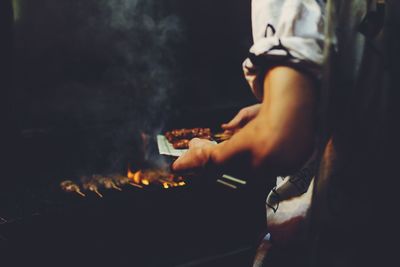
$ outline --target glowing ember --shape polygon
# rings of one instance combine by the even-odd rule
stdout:
[[[138,171],[134,174],[133,181],[138,184],[141,182],[141,175],[142,177],[141,173],[142,175],[141,171]]]
[[[128,168],[127,176],[128,178],[133,179],[134,175],[134,173],[129,169]]]
[[[133,180],[134,183],[139,184],[141,183],[141,178],[142,174],[140,170],[134,173],[129,169],[128,168],[127,177],[132,180]]]
[[[129,185],[142,189],[145,187],[152,185],[153,187],[156,186],[166,189],[183,186],[187,185],[182,176],[178,176],[164,169],[153,169],[139,170],[134,172],[128,168],[126,175],[114,174],[107,176],[100,175],[82,176],[80,179],[80,183],[69,180],[63,181],[60,185],[61,189],[66,192],[78,194],[85,197],[85,193],[81,191],[88,191],[94,193],[99,197],[104,197],[100,190],[113,190],[122,191],[124,186]]]

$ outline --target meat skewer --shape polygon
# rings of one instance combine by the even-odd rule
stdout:
[[[182,139],[180,140],[174,140],[172,143],[173,147],[176,149],[184,149],[188,148],[190,140],[188,139]]]
[[[185,128],[181,129],[177,129],[166,132],[165,135],[168,141],[172,143],[177,140],[187,139],[191,139],[196,137],[204,139],[211,139],[211,129],[209,128],[192,128],[188,129]]]
[[[107,189],[115,189],[119,191],[123,191],[122,190],[119,186],[116,185],[112,179],[112,178],[100,176],[96,176],[92,177],[97,181],[98,184],[102,185]]]
[[[67,181],[63,181],[60,185],[62,189],[66,192],[71,192],[76,193],[84,197],[87,196],[83,193],[82,193],[78,185],[73,182],[70,180],[65,180]]]
[[[123,186],[129,183],[129,178],[125,176],[119,175],[112,175],[112,178],[114,182],[117,186]]]
[[[135,187],[143,189],[143,186],[132,182],[127,183]]]
[[[187,149],[189,145],[190,140],[194,138],[198,138],[202,139],[213,140],[220,142],[230,139],[234,133],[230,131],[226,131],[221,133],[218,133],[213,135],[210,128],[185,128],[181,129],[176,129],[169,131],[165,132],[165,136],[175,149]]]
[[[132,182],[128,177],[120,175],[116,175],[112,177],[116,185],[119,186],[129,185],[140,188],[142,188],[144,187],[140,185]]]
[[[98,187],[96,183],[93,179],[89,179],[86,177],[82,178],[83,182],[82,181],[83,187],[84,189],[95,193],[100,197],[103,198],[103,195],[99,192]]]

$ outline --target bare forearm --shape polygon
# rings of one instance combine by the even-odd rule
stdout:
[[[276,173],[283,172],[289,172],[299,167],[305,161],[312,151],[315,129],[315,90],[313,82],[305,75],[293,69],[286,67],[278,67],[269,71],[264,80],[264,96],[261,108],[257,117],[249,123],[229,140],[216,146],[210,147],[210,161],[214,164],[229,168],[239,163],[254,170],[263,169]]]

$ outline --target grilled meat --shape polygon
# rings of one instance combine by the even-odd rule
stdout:
[[[90,179],[87,177],[83,177],[82,180],[83,187],[84,189],[95,193],[100,197],[102,198],[103,196],[99,191],[98,186],[95,180],[94,179]]]
[[[174,140],[172,143],[173,147],[176,149],[186,149],[190,146],[189,145],[190,140],[188,139],[183,139],[179,140]]]
[[[114,183],[113,179],[108,177],[102,176],[96,176],[92,177],[97,181],[98,184],[103,186],[104,188],[109,189],[115,189],[119,191],[122,191],[122,189]]]
[[[175,149],[187,149],[190,140],[194,138],[199,138],[203,139],[214,140],[220,142],[230,139],[234,133],[230,131],[226,131],[221,133],[213,134],[212,133],[210,128],[185,128],[181,129],[177,129],[165,132],[165,136],[170,143],[172,144]]]
[[[123,186],[127,185],[131,185],[135,187],[142,188],[144,187],[142,186],[137,184],[132,181],[132,179],[131,179],[126,176],[119,175],[115,175],[111,178],[113,179],[115,184],[120,187]]]
[[[165,133],[165,136],[170,143],[172,144],[175,149],[187,149],[188,147],[189,141],[194,138],[198,138],[211,140],[212,138],[211,133],[211,129],[209,128],[190,128],[188,129],[185,128],[181,129],[177,129],[169,131]]]
[[[63,181],[60,185],[63,191],[64,190],[66,192],[71,192],[76,193],[84,197],[85,195],[86,194],[82,193],[78,185],[73,182],[70,180],[65,180],[67,181]]]
[[[207,139],[211,140],[211,129],[209,128],[192,128],[188,129],[184,128],[182,129],[177,129],[166,132],[165,135],[168,141],[172,143],[177,140],[187,139],[189,140],[193,138],[198,138]]]

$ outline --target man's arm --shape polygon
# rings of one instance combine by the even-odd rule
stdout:
[[[269,70],[265,76],[263,85],[264,95],[260,111],[256,118],[250,122],[229,140],[217,145],[212,145],[206,141],[198,140],[193,140],[188,152],[173,163],[173,169],[177,171],[203,167],[209,163],[225,170],[236,170],[238,165],[242,169],[247,169],[257,173],[264,172],[271,174],[284,174],[295,170],[301,166],[312,152],[315,134],[315,118],[316,94],[313,81],[306,75],[292,68],[280,66]]]
[[[232,119],[227,123],[222,124],[221,127],[222,128],[226,131],[231,132],[235,132],[241,129],[242,128],[249,122],[257,116],[260,110],[261,106],[261,104],[253,104],[255,105],[248,106],[244,108],[243,108],[235,115],[233,119]]]

